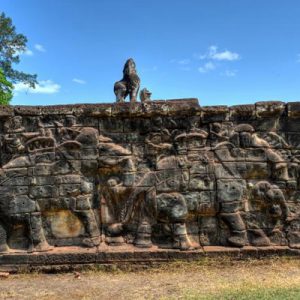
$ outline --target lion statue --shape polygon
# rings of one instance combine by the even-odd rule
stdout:
[[[143,88],[140,93],[140,99],[142,103],[144,102],[148,102],[152,100],[150,98],[152,94],[147,88]]]
[[[126,97],[129,95],[130,99],[130,102],[136,102],[137,100],[137,95],[139,90],[140,84],[140,79],[137,74],[136,70],[136,66],[134,60],[131,58],[126,61],[126,62],[123,69],[123,78],[119,81],[117,81],[114,85],[114,92],[116,96],[116,101],[119,102],[124,102]]]

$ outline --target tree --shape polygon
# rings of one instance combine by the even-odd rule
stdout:
[[[3,105],[8,105],[13,96],[12,92],[13,88],[13,87],[12,83],[8,81],[5,77],[4,73],[2,69],[0,69],[0,104]]]
[[[26,47],[27,39],[23,34],[16,33],[15,27],[12,23],[11,18],[7,17],[2,12],[0,15],[0,67],[3,71],[4,79],[8,80],[13,83],[22,82],[34,88],[37,81],[37,75],[26,74],[26,73],[13,69],[13,64],[19,64],[20,60],[19,54],[26,51]]]

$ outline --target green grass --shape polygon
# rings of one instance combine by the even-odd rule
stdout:
[[[228,291],[224,291],[214,294],[209,295],[205,295],[201,294],[201,291],[185,291],[182,296],[182,299],[189,300],[199,300],[203,299],[208,300],[251,300],[255,299],[266,300],[296,300],[300,299],[300,287],[288,288],[279,288],[273,287],[275,288],[265,288],[267,289],[262,288],[256,289],[258,288],[246,288],[238,290]]]

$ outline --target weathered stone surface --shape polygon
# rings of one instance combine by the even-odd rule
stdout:
[[[256,115],[258,118],[271,117],[277,117],[281,115],[284,112],[285,108],[285,103],[280,101],[266,101],[262,102],[257,102],[255,103]]]
[[[201,118],[202,122],[206,123],[217,122],[227,121],[229,118],[229,108],[226,106],[203,106],[201,110]]]
[[[287,104],[286,108],[288,116],[288,117],[292,119],[297,118],[300,116],[300,102],[290,102],[288,103]]]
[[[255,105],[234,105],[236,106],[232,106],[229,108],[230,112],[230,119],[232,120],[236,120],[242,122],[248,122],[255,119],[256,118],[255,113]]]
[[[121,247],[150,248],[141,252],[139,259],[168,259],[166,252],[154,251],[155,247],[188,250],[192,253],[204,253],[197,248],[215,246],[213,253],[217,255],[221,250],[236,255],[259,255],[259,249],[274,246],[300,250],[300,144],[298,103],[268,102],[259,102],[254,105],[200,107],[197,99],[177,99],[173,100],[146,101],[139,103],[92,104],[41,107],[4,107],[0,110],[1,162],[0,177],[0,253],[0,263],[20,263],[22,255],[25,263],[44,264],[70,262],[93,262],[125,258],[132,261],[139,256],[123,250],[118,255],[108,251],[112,245]],[[16,258],[15,249],[31,252],[50,251],[54,246],[61,255],[40,254],[36,262],[30,254],[23,254]],[[68,252],[72,246],[92,247],[94,255],[86,254],[81,258]],[[174,251],[174,258],[185,256]]]

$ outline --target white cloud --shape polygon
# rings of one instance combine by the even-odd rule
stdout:
[[[45,81],[41,81],[37,84],[36,85],[34,89],[23,83],[18,83],[14,85],[14,91],[19,92],[24,92],[34,94],[53,94],[59,92],[59,91],[61,87],[59,84],[55,83],[51,80],[43,80]]]
[[[229,51],[230,50],[219,51],[217,46],[212,45],[212,46],[209,47],[207,53],[205,54],[195,54],[194,57],[201,60],[208,59],[212,60],[225,61],[233,61],[238,60],[240,59],[240,55],[238,53]]]
[[[208,62],[206,63],[201,67],[198,68],[198,71],[202,73],[206,73],[215,69],[216,68],[215,64],[211,62]]]
[[[190,63],[190,59],[181,59],[183,60],[179,60],[178,63],[178,64],[182,65],[186,65]]]
[[[199,60],[203,60],[207,58],[207,55],[205,54],[194,53],[193,56],[193,58]]]
[[[174,59],[170,60],[170,63],[175,63],[181,65],[186,65],[190,63],[191,61],[190,59],[184,58],[186,59],[177,60],[179,59]]]
[[[33,51],[27,48],[23,51],[21,51],[23,52],[17,51],[16,50],[15,55],[20,55],[33,56],[34,52],[33,54]]]
[[[237,71],[235,70],[226,70],[223,74],[224,76],[231,77],[235,77],[237,73]]]
[[[29,56],[33,56],[33,51],[29,49],[26,49],[22,54]]]
[[[34,46],[36,50],[38,50],[40,52],[46,52],[46,50],[43,45],[39,44],[35,44]]]
[[[86,84],[86,81],[81,79],[75,78],[73,78],[72,81],[79,84]]]
[[[226,51],[213,54],[212,57],[212,59],[218,60],[222,60],[233,61],[238,60],[240,57],[241,56],[237,53],[236,53],[226,50]]]

